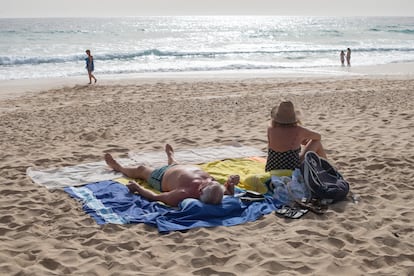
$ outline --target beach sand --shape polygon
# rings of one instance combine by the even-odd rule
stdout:
[[[89,86],[78,85],[4,98],[0,99],[0,150],[0,207],[0,275],[301,275],[414,275],[414,185],[414,78],[378,77],[330,78],[313,78],[175,79],[132,80],[123,85],[120,81],[104,82]],[[291,99],[302,111],[304,125],[321,133],[329,158],[350,183],[352,191],[360,196],[359,202],[346,201],[332,205],[325,215],[307,214],[299,220],[284,219],[270,214],[257,221],[233,227],[202,228],[160,235],[156,229],[142,224],[98,226],[82,209],[82,205],[60,190],[51,191],[32,182],[25,174],[28,167],[44,168],[100,161],[104,152],[111,152],[117,157],[126,157],[129,151],[162,150],[165,143],[170,143],[177,149],[214,146],[236,141],[242,144],[266,150],[266,132],[270,111],[282,99]]]

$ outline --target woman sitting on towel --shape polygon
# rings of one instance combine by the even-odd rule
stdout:
[[[265,171],[278,170],[286,169],[291,170],[298,168],[303,160],[304,156],[307,151],[314,151],[321,157],[326,158],[326,154],[321,143],[321,135],[300,125],[297,112],[295,112],[293,104],[291,101],[282,101],[279,106],[274,107],[271,111],[271,123],[267,130],[268,138],[268,153]]]

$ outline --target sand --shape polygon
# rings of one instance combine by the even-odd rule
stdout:
[[[119,81],[108,81],[89,86],[77,85],[33,93],[20,93],[2,98],[0,102],[1,149],[0,154],[0,207],[0,275],[301,275],[414,275],[414,187],[414,77],[378,77],[314,78],[173,79],[131,80],[126,85]],[[142,224],[98,226],[82,209],[80,204],[60,190],[50,191],[33,183],[25,174],[28,167],[44,168],[100,161],[104,152],[111,152],[117,157],[126,157],[128,151],[161,150],[168,141],[178,149],[221,145],[232,141],[266,150],[266,129],[270,111],[282,99],[291,99],[301,108],[306,126],[320,132],[329,157],[351,184],[352,191],[360,196],[359,202],[346,201],[332,205],[325,215],[308,214],[297,220],[284,219],[271,214],[257,221],[233,227],[202,228],[160,235],[156,229]]]

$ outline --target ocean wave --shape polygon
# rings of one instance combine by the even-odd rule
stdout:
[[[110,70],[106,70],[100,71],[100,74],[115,74],[113,75],[122,74],[147,73],[167,73],[190,72],[196,72],[227,71],[250,70],[272,70],[295,69],[307,69],[318,68],[322,67],[318,65],[298,66],[289,66],[267,65],[245,64],[229,64],[222,66],[199,66],[201,67],[193,66],[189,66],[180,68],[174,67],[165,68],[137,69],[126,69]],[[337,65],[328,66],[323,66],[326,68],[333,67],[337,67]]]
[[[0,66],[22,65],[33,65],[37,64],[58,63],[62,63],[80,60],[85,58],[83,58],[79,56],[74,56],[52,57],[19,57],[11,56],[13,57],[5,56],[0,56]]]
[[[411,58],[406,58],[402,59],[388,62],[392,64],[407,63],[412,63],[414,62],[414,58],[410,59]]]
[[[370,28],[369,31],[376,32],[388,32],[393,33],[410,34],[414,34],[414,29],[400,29],[396,28],[384,29],[374,28]]]
[[[41,35],[56,35],[54,34],[71,35],[84,34],[97,33],[97,31],[79,30],[51,30],[43,31],[23,30],[18,30],[20,31],[12,30],[0,30],[0,35],[17,35],[21,36],[34,35],[38,36]]]
[[[414,29],[392,29],[390,30],[386,30],[389,32],[399,33],[408,34],[414,34]]]
[[[319,54],[325,54],[330,53],[334,54],[340,50],[339,48],[331,48],[327,49],[292,50],[268,50],[246,51],[208,51],[204,52],[170,51],[164,51],[156,49],[151,49],[128,53],[121,53],[95,54],[95,60],[108,61],[123,61],[134,60],[151,56],[161,57],[182,58],[205,58],[220,59],[227,56],[231,56],[244,55],[248,56],[259,55],[277,55],[281,56],[286,55],[286,58],[294,60],[302,59]],[[82,55],[67,55],[69,56],[36,57],[0,56],[0,66],[32,65],[47,64],[57,64],[71,62],[84,62],[86,56]],[[414,48],[404,47],[399,48],[393,47],[388,48],[384,47],[379,47],[361,48],[352,48],[353,52],[413,52]]]
[[[413,52],[414,50],[414,48],[404,47],[399,48],[391,47],[390,48],[384,47],[371,47],[369,48],[353,48],[353,51],[364,52],[393,52],[391,51],[400,52]]]
[[[340,31],[336,30],[322,30],[320,31],[323,35],[327,36],[338,37],[343,37],[344,35],[344,33]]]

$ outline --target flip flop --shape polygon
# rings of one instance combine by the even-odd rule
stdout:
[[[311,203],[306,203],[299,201],[295,201],[296,204],[302,208],[309,210],[314,213],[320,215],[325,214],[328,209],[328,205],[315,205]]]
[[[246,201],[261,201],[265,199],[264,195],[260,193],[254,191],[246,190],[245,192],[235,195],[235,196],[240,198],[241,200]]]
[[[297,219],[301,217],[309,211],[310,210],[304,209],[293,208],[288,206],[283,206],[282,208],[275,210],[275,214],[278,215],[280,215],[284,217],[293,219]]]
[[[278,215],[283,215],[291,208],[288,206],[283,206],[280,208],[275,210],[275,213]]]

